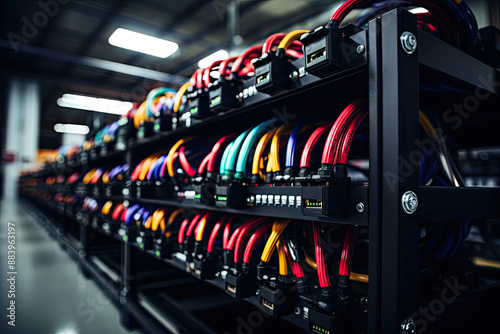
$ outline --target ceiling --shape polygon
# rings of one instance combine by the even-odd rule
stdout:
[[[40,83],[42,104],[40,148],[55,148],[61,144],[61,136],[52,130],[56,122],[96,125],[115,120],[115,116],[57,107],[56,101],[63,93],[72,92],[138,102],[144,99],[148,91],[157,86],[177,87],[187,79],[197,67],[198,60],[220,49],[239,50],[263,41],[268,35],[311,20],[326,22],[336,1],[322,0],[310,0],[236,1],[238,15],[232,32],[228,21],[230,0],[199,1],[145,0],[101,0],[97,1],[65,0],[44,0],[40,2],[50,4],[45,11],[38,1],[27,0],[1,1],[0,6],[1,19],[0,60],[1,77],[4,82],[13,77],[23,77],[36,80]],[[118,26],[124,28],[173,41],[179,44],[179,50],[170,57],[163,59],[112,46],[108,42],[109,37]],[[235,33],[242,37],[242,42],[235,46],[231,37]]]
[[[58,107],[55,100],[64,93],[71,92],[138,102],[143,100],[150,89],[160,86],[177,87],[187,79],[197,67],[198,60],[222,48],[235,52],[262,42],[268,36],[276,32],[287,32],[295,28],[311,29],[326,23],[332,13],[343,1],[339,0],[270,0],[266,1],[234,0],[85,0],[13,0],[0,2],[0,28],[1,32],[0,45],[0,100],[5,100],[7,83],[13,76],[37,80],[40,84],[41,100],[40,148],[57,148],[61,143],[61,135],[54,132],[53,127],[56,122],[87,124],[94,128],[114,120],[115,116]],[[168,58],[163,59],[112,46],[108,42],[109,37],[118,26],[124,28],[173,41],[179,44],[179,50]],[[473,8],[475,13],[487,16],[486,6]],[[232,44],[234,34],[243,37],[238,45]],[[235,4],[237,16],[231,16],[230,4]],[[468,0],[469,4],[480,4],[482,0]],[[45,11],[41,4],[47,4]]]

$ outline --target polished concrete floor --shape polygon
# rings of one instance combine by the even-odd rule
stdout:
[[[6,200],[1,202],[0,215],[0,268],[1,272],[0,291],[1,310],[0,319],[0,333],[5,334],[15,333],[24,334],[103,334],[132,333],[119,325],[119,313],[117,308],[96,285],[93,281],[85,278],[78,270],[77,265],[59,245],[55,240],[50,238],[46,230],[38,224],[12,200]],[[17,273],[15,285],[15,327],[8,325],[8,304],[10,300],[8,295],[10,287],[7,263],[7,228],[8,222],[14,223],[16,232],[16,269]]]

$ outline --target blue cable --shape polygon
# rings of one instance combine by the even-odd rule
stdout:
[[[296,145],[300,131],[304,125],[304,121],[302,119],[300,122],[296,124],[292,131],[288,140],[286,154],[286,160],[285,158],[286,163],[285,166],[288,167],[293,167],[294,165],[295,151]]]

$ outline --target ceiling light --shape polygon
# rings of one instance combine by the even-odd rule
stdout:
[[[108,41],[111,45],[143,53],[162,58],[166,58],[178,50],[178,44],[174,42],[154,37],[122,28],[117,28],[109,38]]]
[[[429,12],[428,10],[422,7],[418,7],[414,8],[409,10],[409,11],[414,14],[424,14]]]
[[[127,102],[109,99],[92,97],[88,96],[72,94],[65,94],[57,100],[57,104],[61,107],[80,109],[113,114],[122,115],[126,114],[133,106],[133,102]]]
[[[90,130],[88,126],[84,125],[74,124],[66,124],[58,123],[54,125],[54,130],[59,133],[63,133],[76,134],[84,135],[88,134]]]
[[[221,60],[227,59],[229,56],[228,51],[222,49],[202,59],[198,62],[198,67],[201,68],[205,68],[209,66],[216,61]]]

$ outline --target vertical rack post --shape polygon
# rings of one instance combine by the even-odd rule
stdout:
[[[381,79],[380,42],[380,20],[376,19],[369,22],[368,53],[369,79],[369,157],[370,164],[369,175],[370,182],[369,191],[369,253],[369,284],[368,303],[369,307],[368,318],[368,329],[370,334],[375,334],[380,332],[380,299],[381,277],[380,273],[381,267],[381,205],[381,188],[380,181],[382,172],[381,159],[381,142],[380,138],[381,126],[381,94],[380,83]]]
[[[402,210],[402,195],[408,191],[412,191],[418,195],[418,177],[419,171],[417,142],[419,131],[418,115],[419,109],[419,85],[418,46],[412,54],[404,50],[401,40],[402,34],[408,32],[417,37],[417,17],[402,9],[389,12],[381,16],[381,77],[382,101],[381,126],[382,142],[381,207],[382,211],[381,230],[381,282],[380,309],[381,333],[398,333],[401,322],[417,309],[417,287],[418,259],[417,255],[418,235],[418,223],[413,217]]]

